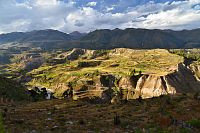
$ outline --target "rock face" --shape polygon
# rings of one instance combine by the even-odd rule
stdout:
[[[167,84],[165,78],[166,77],[161,76],[147,75],[143,75],[139,80],[136,87],[135,92],[136,92],[135,97],[138,98],[139,98],[140,95],[143,99],[148,98],[157,97],[161,95],[171,94],[175,94],[176,92],[176,90],[172,87],[167,86]]]
[[[121,96],[120,98],[121,100],[125,100],[136,99],[140,97],[144,99],[148,98],[157,97],[163,95],[180,93],[193,92],[199,92],[200,90],[200,83],[195,77],[193,74],[192,70],[183,64],[178,64],[177,69],[175,72],[165,75],[161,76],[157,75],[147,75],[149,74],[141,75],[137,75],[129,77],[122,77],[117,83],[113,83],[116,82],[116,78],[114,76],[110,77],[104,77],[105,75],[100,77],[100,82],[96,83],[96,87],[93,87],[93,91],[96,90],[96,91],[99,89],[98,86],[108,88],[106,89],[112,88],[114,91],[114,88],[118,88],[119,92]],[[112,98],[111,102],[119,101],[119,95],[117,98],[116,94],[112,94],[110,93],[115,93],[110,91],[109,94]],[[103,97],[103,93],[105,93],[105,91],[99,91],[99,95],[95,95],[98,96]],[[84,96],[87,97],[87,93],[91,94],[91,92],[89,93],[89,89],[87,89],[88,92],[85,92]],[[108,93],[105,94],[108,95]],[[106,99],[109,100],[111,99]]]
[[[191,70],[187,68],[184,64],[180,64],[178,65],[178,69],[176,72],[163,76],[148,75],[144,75],[138,80],[137,85],[135,91],[135,97],[133,98],[138,98],[140,95],[143,99],[148,98],[157,97],[161,95],[174,94],[178,93],[195,92],[200,91],[200,82],[196,79]]]
[[[75,60],[79,58],[79,56],[85,54],[86,50],[82,49],[74,48],[76,49],[74,49],[68,54],[66,58],[69,60]]]
[[[99,102],[99,101],[103,102],[107,102],[111,100],[114,95],[112,88],[114,85],[115,77],[111,75],[101,75],[96,78],[97,79],[92,80],[82,81],[78,81],[76,86],[74,87],[73,88],[73,98],[74,100],[81,99],[93,99]]]
[[[190,68],[197,79],[200,80],[200,65],[196,63],[194,63],[190,65]]]
[[[57,97],[62,96],[65,98],[66,96],[67,98],[69,93],[70,95],[71,87],[70,89],[69,85],[62,83],[57,84],[54,88],[55,92],[54,90],[55,94],[53,94]]]
[[[123,100],[127,99],[127,100],[131,99],[135,99],[135,94],[134,96],[135,92],[135,88],[137,83],[137,81],[139,78],[139,76],[133,76],[131,77],[122,77],[119,81],[118,86],[122,93],[122,98]]]

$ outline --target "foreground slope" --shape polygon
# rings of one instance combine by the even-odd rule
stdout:
[[[58,100],[56,99],[47,101],[35,102],[29,104],[25,104],[16,106],[12,106],[8,107],[8,111],[5,119],[5,123],[6,131],[14,133],[29,132],[37,132],[60,133],[69,132],[67,133],[82,132],[97,132],[101,133],[120,132],[140,132],[138,133],[146,132],[150,132],[154,133],[158,132],[165,133],[189,133],[193,132],[196,133],[200,132],[200,114],[198,113],[200,110],[198,101],[191,96],[183,95],[179,95],[181,96],[164,97],[142,100],[140,103],[138,100],[130,101],[125,104],[93,104],[86,102],[81,101],[63,100]],[[117,115],[120,122],[114,122],[116,118]]]

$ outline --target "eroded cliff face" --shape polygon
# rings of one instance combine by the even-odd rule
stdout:
[[[60,96],[67,97],[71,96],[74,100],[83,99],[94,99],[103,102],[110,102],[114,103],[116,101],[125,100],[136,99],[140,97],[143,99],[155,97],[158,97],[162,95],[166,95],[170,94],[172,95],[177,93],[198,92],[200,91],[200,81],[196,78],[195,73],[200,71],[198,69],[193,69],[181,63],[177,65],[177,69],[173,72],[166,75],[146,74],[141,74],[130,76],[120,77],[117,75],[105,74],[101,74],[91,79],[80,79],[76,81],[73,85],[61,83],[54,87],[55,93]]]
[[[161,95],[173,94],[180,93],[192,92],[196,92],[200,91],[200,82],[195,78],[194,74],[191,69],[183,64],[178,64],[178,69],[174,72],[163,76],[149,75],[144,75],[138,80],[137,85],[135,89],[135,93],[134,98],[138,98],[140,95],[143,99],[148,98],[157,97]]]
[[[197,79],[198,80],[200,80],[200,64],[197,62],[192,63],[190,66],[189,66],[193,73]]]
[[[183,63],[177,65],[177,70],[169,74],[160,76],[161,75],[148,75],[150,74],[139,75],[128,77],[121,77],[121,79],[114,85],[110,87],[113,87],[118,88],[121,94],[121,99],[124,100],[136,99],[140,97],[144,98],[143,99],[161,96],[162,95],[166,95],[170,94],[172,95],[177,93],[198,92],[200,91],[200,83],[194,75],[194,73],[187,65],[186,67]]]

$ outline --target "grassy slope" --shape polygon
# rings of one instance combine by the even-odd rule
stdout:
[[[183,61],[183,58],[179,56],[172,54],[171,54],[166,50],[157,49],[155,50],[140,50],[122,49],[118,49],[118,51],[114,52],[114,50],[108,51],[110,52],[107,51],[108,54],[92,59],[86,59],[83,57],[87,57],[90,55],[85,55],[81,56],[78,60],[71,61],[70,63],[66,63],[52,66],[44,65],[39,68],[27,73],[33,77],[32,81],[27,84],[32,85],[42,85],[48,87],[50,87],[57,84],[58,83],[65,83],[79,79],[90,79],[96,76],[95,73],[99,72],[102,73],[106,73],[118,75],[123,76],[128,76],[135,69],[138,73],[141,69],[142,73],[161,75],[164,75],[170,72],[169,68],[175,66],[179,63]],[[96,62],[94,61],[100,61],[101,63],[100,65],[93,67],[95,66],[84,67],[80,67],[77,65],[81,62]]]
[[[0,96],[3,97],[14,100],[23,100],[27,99],[27,95],[28,97],[26,90],[25,92],[25,88],[17,83],[9,79],[3,78],[0,76]]]

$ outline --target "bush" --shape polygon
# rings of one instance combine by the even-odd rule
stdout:
[[[200,120],[198,119],[194,119],[189,121],[188,120],[188,125],[189,123],[192,127],[196,128],[200,128]]]

